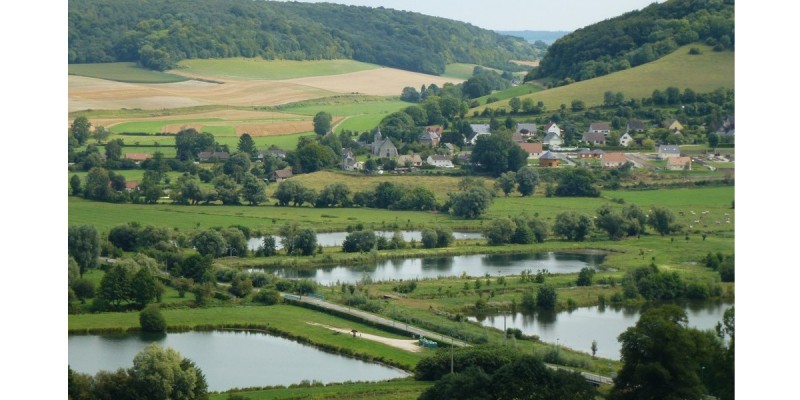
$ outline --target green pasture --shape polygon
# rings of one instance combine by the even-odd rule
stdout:
[[[445,65],[445,72],[441,76],[454,78],[459,79],[467,80],[473,76],[473,72],[477,64],[457,63],[454,63]]]
[[[303,61],[281,60],[266,60],[258,58],[238,58],[212,59],[188,59],[178,62],[179,67],[172,72],[183,72],[192,74],[242,79],[279,80],[317,76],[337,75],[380,68],[379,66],[352,60],[325,60]]]
[[[83,64],[68,64],[68,74],[130,83],[171,83],[189,80],[189,78],[173,74],[150,70],[142,68],[131,62],[117,62],[113,63]]]
[[[548,110],[557,110],[562,103],[569,106],[573,100],[580,99],[589,107],[603,104],[605,91],[622,92],[626,99],[639,99],[651,96],[653,91],[657,89],[662,91],[671,86],[682,90],[689,88],[698,93],[711,92],[721,87],[734,89],[734,51],[714,52],[710,46],[698,44],[691,44],[679,48],[674,52],[658,60],[626,70],[620,71],[604,76],[538,92],[521,97],[531,97],[535,102],[543,101]],[[485,107],[509,109],[507,99],[476,108],[480,113]],[[701,49],[702,55],[688,55],[690,47]]]
[[[384,114],[376,114],[374,115],[363,115],[346,117],[344,120],[335,127],[335,132],[338,133],[345,130],[355,132],[365,132],[370,131],[379,125],[381,121],[385,116]]]
[[[227,400],[231,394],[236,394],[252,400],[288,400],[305,399],[312,400],[335,399],[363,400],[379,398],[385,400],[416,400],[427,389],[432,386],[434,382],[416,381],[411,378],[405,378],[387,381],[366,383],[358,382],[334,383],[317,386],[308,386],[296,385],[292,387],[280,387],[264,389],[240,390],[217,393],[210,393],[209,400]]]
[[[540,86],[530,83],[525,83],[500,91],[496,91],[488,95],[480,97],[476,99],[480,104],[486,104],[487,99],[491,97],[496,98],[498,101],[505,100],[515,97],[522,97],[529,94],[540,92],[543,90]],[[489,103],[490,108],[492,104],[498,104],[496,103]]]
[[[159,146],[126,146],[122,148],[123,154],[134,153],[147,153],[154,154],[157,152],[161,152],[164,158],[175,158],[177,155],[177,149],[173,146],[169,146],[162,145],[158,142],[155,143],[159,143]],[[173,145],[174,145],[174,138],[173,140]]]

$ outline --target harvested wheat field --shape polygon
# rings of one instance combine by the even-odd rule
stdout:
[[[423,84],[427,86],[433,83],[441,88],[446,82],[457,83],[464,82],[461,79],[442,77],[389,68],[375,69],[337,75],[309,77],[285,80],[281,82],[303,85],[340,93],[355,93],[382,96],[399,96],[404,87],[420,88]]]
[[[157,84],[141,84],[117,82],[78,76],[68,76],[69,112],[91,109],[151,109],[155,110],[206,105],[257,106],[271,106],[324,97],[336,94],[327,90],[288,82],[276,81],[225,81],[221,83],[212,83],[194,80],[184,82]]]
[[[538,67],[540,62],[539,60],[531,61],[514,60],[510,61],[512,62],[519,65],[531,67]]]

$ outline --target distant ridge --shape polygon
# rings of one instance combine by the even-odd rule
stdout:
[[[550,45],[560,38],[570,33],[570,31],[546,31],[524,30],[519,31],[495,31],[498,33],[505,35],[513,36],[522,38],[534,45],[536,41],[540,41],[547,45]]]
[[[179,60],[201,58],[254,57],[295,60],[350,59],[424,73],[441,75],[449,63],[467,63],[517,71],[522,70],[508,60],[536,59],[541,55],[534,46],[522,39],[503,35],[462,22],[415,13],[390,9],[340,5],[336,4],[240,0],[69,0],[68,5],[68,63],[135,62],[149,69],[164,70],[172,68]]]

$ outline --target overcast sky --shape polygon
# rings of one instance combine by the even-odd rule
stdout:
[[[529,30],[552,31],[572,31],[633,10],[639,10],[655,2],[661,3],[665,0],[479,0],[314,0],[298,0],[304,2],[326,2],[353,5],[390,8],[399,10],[410,11],[467,22],[479,27],[492,30]]]

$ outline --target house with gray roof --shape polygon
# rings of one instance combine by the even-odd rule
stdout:
[[[643,121],[639,120],[629,120],[626,125],[626,133],[639,133],[643,132],[647,129],[646,128]]]
[[[606,145],[606,135],[601,131],[591,131],[584,133],[582,139],[583,141],[590,144],[599,145]]]
[[[556,133],[550,132],[545,137],[542,142],[544,144],[551,146],[559,146],[563,144],[563,140],[560,135]]]
[[[658,145],[657,148],[657,158],[662,159],[666,159],[670,157],[680,157],[680,149],[678,145]]]
[[[602,133],[605,135],[609,135],[611,131],[611,127],[609,123],[607,122],[594,122],[590,124],[588,131],[590,133]]]

